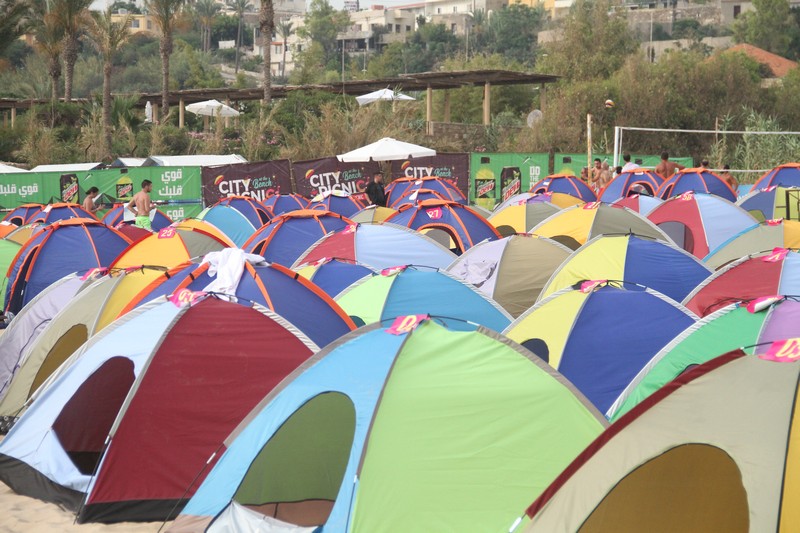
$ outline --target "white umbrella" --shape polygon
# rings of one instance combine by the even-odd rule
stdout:
[[[344,162],[390,161],[407,159],[413,157],[417,157],[436,156],[436,151],[432,149],[417,145],[396,140],[392,138],[383,138],[378,141],[352,151],[337,156],[338,160]]]
[[[229,117],[238,116],[240,113],[236,110],[214,99],[190,104],[185,107],[186,110],[198,115]]]
[[[414,98],[396,91],[387,88],[356,97],[358,104],[362,106],[378,101],[395,101],[399,100],[410,101],[416,100]]]

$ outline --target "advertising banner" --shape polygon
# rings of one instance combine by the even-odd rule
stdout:
[[[18,173],[0,174],[0,209],[9,210],[27,203],[36,203],[45,204],[51,201],[61,201],[59,174],[34,173],[29,172],[25,173]]]
[[[374,174],[380,172],[380,164],[373,162],[347,163],[338,161],[336,157],[325,158],[292,163],[297,193],[308,198],[312,198],[318,194],[336,190],[344,191],[360,199],[366,200],[364,190]]]
[[[405,177],[412,177],[417,178],[429,176],[433,176],[446,179],[452,183],[467,197],[469,193],[470,157],[469,153],[443,153],[436,156],[413,158],[403,161],[392,162],[392,180]]]
[[[472,153],[470,167],[472,181],[469,198],[478,205],[488,209],[493,209],[496,204],[511,196],[528,190],[531,184],[547,175],[548,165],[548,154],[544,153]]]
[[[216,166],[202,168],[202,196],[206,205],[211,206],[222,198],[229,196],[250,196],[260,202],[277,193],[292,193],[291,174],[291,164],[289,160],[270,161]]]

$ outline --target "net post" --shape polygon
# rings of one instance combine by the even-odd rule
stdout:
[[[613,170],[618,166],[620,149],[620,136],[621,130],[619,126],[614,126],[614,139],[613,162]]]

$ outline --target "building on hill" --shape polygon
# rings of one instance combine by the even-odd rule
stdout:
[[[797,67],[798,63],[755,46],[746,43],[742,43],[731,47],[720,53],[740,53],[746,55],[761,65],[762,86],[769,86],[782,83],[780,82],[789,72]]]
[[[730,25],[741,14],[755,9],[751,0],[719,0],[721,8],[722,17],[724,25]],[[800,8],[800,0],[789,0],[790,8]]]

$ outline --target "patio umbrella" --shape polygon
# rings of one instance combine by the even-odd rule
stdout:
[[[387,137],[375,142],[352,151],[337,156],[338,160],[344,162],[394,161],[395,160],[404,160],[413,157],[417,157],[436,156],[436,151],[432,149],[417,145],[400,141]]]
[[[355,98],[360,106],[369,104],[378,101],[395,101],[400,100],[411,101],[415,100],[414,98],[396,91],[387,88],[378,90]]]
[[[238,111],[214,99],[206,101],[198,102],[187,105],[185,109],[188,111],[198,115],[209,116],[231,117],[240,115]]]

